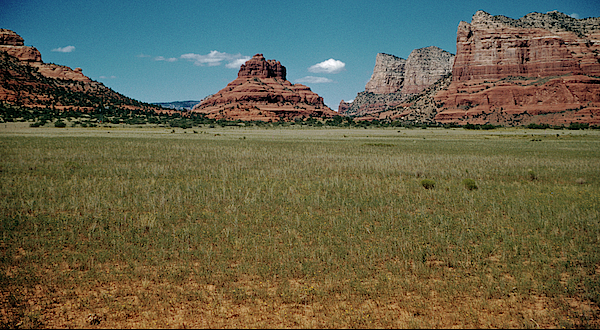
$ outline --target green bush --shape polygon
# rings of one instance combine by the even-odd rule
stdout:
[[[435,181],[430,179],[424,179],[419,183],[426,189],[431,189],[435,188]]]
[[[54,124],[55,127],[63,128],[66,127],[66,123],[62,121],[58,120],[60,121],[56,121]]]
[[[528,172],[528,174],[530,181],[534,181],[537,180],[537,174],[531,169],[529,169]]]
[[[466,189],[470,190],[474,190],[478,189],[478,187],[476,183],[473,179],[467,178],[463,180],[462,179],[462,183]]]

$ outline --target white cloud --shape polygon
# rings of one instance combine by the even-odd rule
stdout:
[[[148,55],[142,53],[142,54],[137,55],[136,57],[143,58],[147,58],[152,56]]]
[[[309,73],[310,72],[317,73],[328,73],[335,74],[340,72],[344,70],[345,68],[345,63],[342,62],[338,60],[332,58],[314,65],[308,68]]]
[[[177,58],[166,58],[162,56],[157,56],[156,58],[155,56],[155,61],[160,61],[173,62],[177,61]]]
[[[576,19],[580,19],[580,18],[579,14],[575,13],[573,13],[569,15],[571,17]]]
[[[98,78],[103,79],[108,79],[106,78],[114,79],[117,77],[113,75],[109,77],[105,76],[104,77],[103,75]]]
[[[205,55],[196,54],[192,53],[184,54],[179,57],[191,61],[198,66],[218,66],[222,64],[222,62],[228,62],[226,65],[227,68],[237,68],[246,61],[250,59],[250,57],[239,54],[230,54],[213,50],[209,54]]]
[[[228,68],[235,69],[239,69],[243,63],[244,64],[246,61],[250,60],[250,58],[249,56],[245,56],[245,57],[240,58],[226,64],[225,66]]]
[[[76,47],[68,45],[70,46],[61,47],[53,49],[51,50],[54,52],[58,52],[67,53],[72,52],[76,49],[74,48]]]
[[[305,83],[331,83],[334,81],[333,80],[323,77],[308,76],[295,80],[296,82]]]

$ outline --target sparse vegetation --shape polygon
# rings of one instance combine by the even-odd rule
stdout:
[[[424,179],[420,181],[421,186],[426,189],[434,189],[435,187],[435,181],[430,179]]]
[[[466,190],[477,190],[478,188],[477,184],[476,184],[475,180],[468,178],[466,178],[462,180],[462,183]]]

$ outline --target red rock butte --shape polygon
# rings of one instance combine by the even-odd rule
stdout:
[[[600,18],[575,19],[558,12],[532,13],[518,20],[511,19],[503,16],[494,16],[479,10],[473,17],[471,23],[460,22],[457,33],[457,52],[452,72],[452,81],[448,89],[436,94],[435,101],[444,105],[433,119],[443,123],[453,122],[481,124],[486,123],[516,125],[531,123],[543,123],[557,125],[580,122],[598,125],[600,121],[600,37]]]
[[[292,84],[286,80],[286,69],[279,61],[271,60],[266,60],[262,54],[257,54],[240,67],[237,78],[220,91],[208,97],[194,107],[191,111],[205,114],[210,118],[232,120],[256,120],[267,121],[294,120],[299,118],[316,117],[331,117],[338,114],[325,105],[322,97],[311,91],[309,87],[301,84]]]

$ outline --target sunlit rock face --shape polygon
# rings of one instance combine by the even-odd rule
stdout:
[[[600,100],[600,67],[600,18],[575,19],[559,12],[551,12],[546,14],[532,13],[516,20],[501,16],[494,16],[479,10],[473,17],[471,23],[460,22],[457,33],[457,52],[452,72],[452,82],[448,89],[437,94],[434,100],[444,105],[434,119],[439,122],[486,123],[517,125],[531,123],[565,124],[576,122],[598,123]]]
[[[192,111],[206,114],[209,118],[233,120],[257,120],[268,121],[291,120],[309,117],[331,117],[338,114],[324,104],[323,98],[311,91],[309,87],[301,84],[293,84],[286,80],[286,69],[279,61],[271,60],[266,60],[262,54],[257,54],[240,67],[237,78],[220,91],[208,97],[194,107]]]

